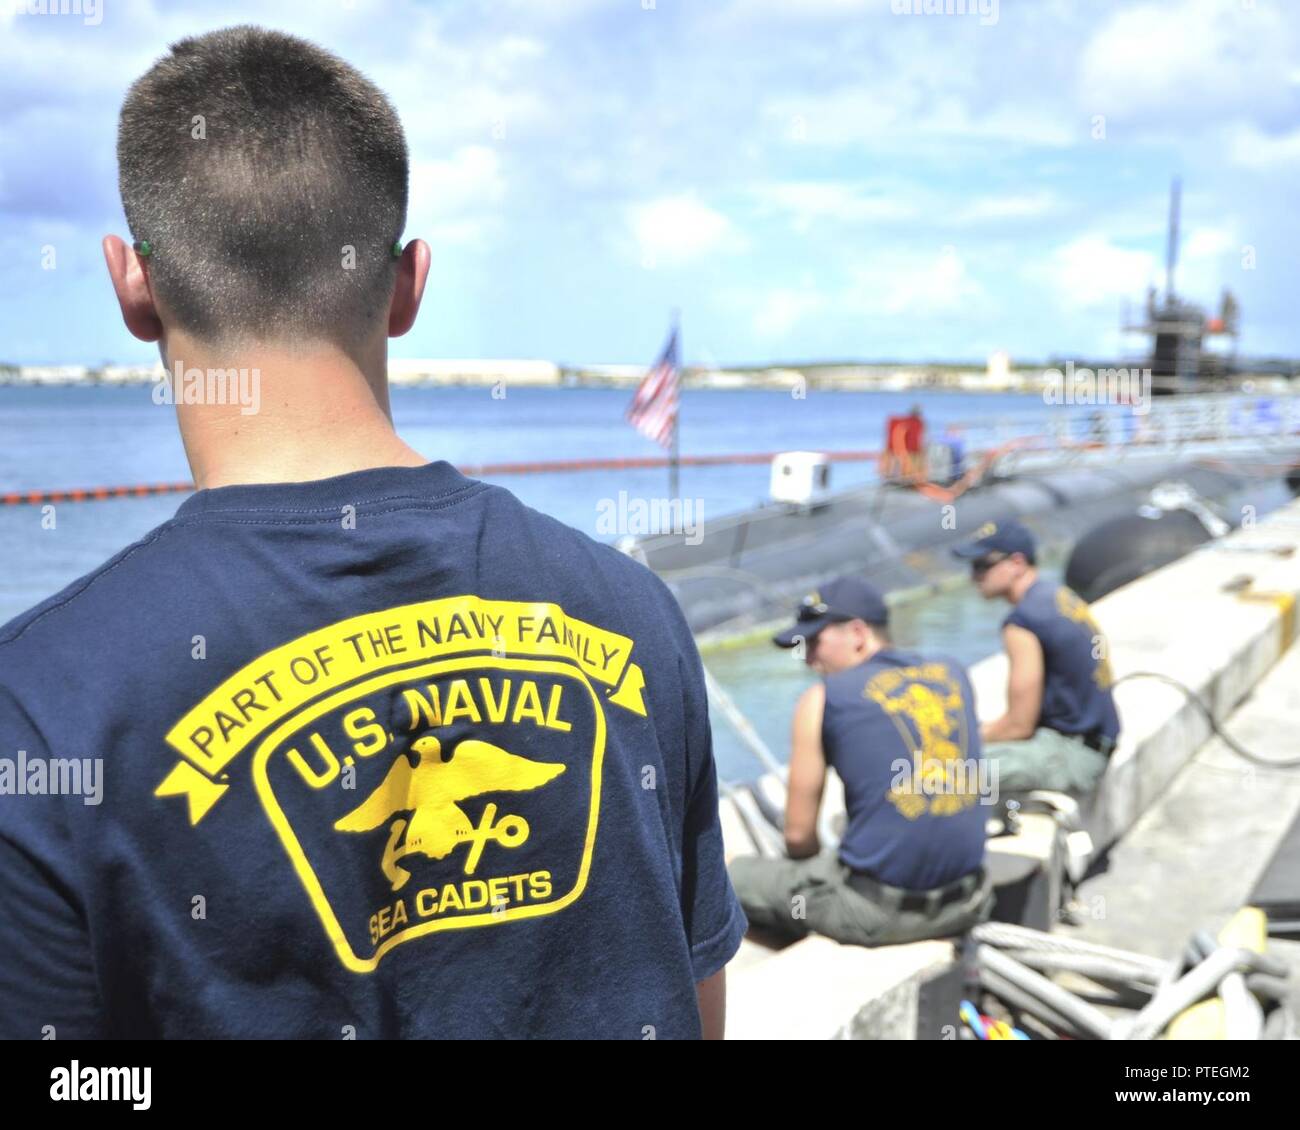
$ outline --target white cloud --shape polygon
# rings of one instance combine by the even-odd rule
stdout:
[[[911,144],[919,138],[978,142],[998,140],[1020,145],[1063,147],[1084,138],[1086,123],[1051,107],[1050,99],[1003,101],[1006,92],[987,93],[937,86],[934,77],[901,76],[891,73],[887,82],[846,85],[829,91],[776,96],[765,101],[760,111],[773,130],[788,141],[824,147],[839,147],[887,142]],[[944,64],[927,55],[927,62],[941,72]]]
[[[1298,35],[1295,21],[1280,14],[1281,7],[1260,3],[1250,7],[1221,0],[1166,1],[1121,8],[1102,24],[1083,50],[1078,79],[1080,105],[1089,113],[1101,113],[1126,121],[1144,122],[1171,118],[1196,122],[1199,126],[1236,117],[1262,118],[1294,106],[1294,95],[1289,90]]]
[[[1024,272],[1024,283],[1044,289],[1066,318],[1078,316],[1092,326],[1090,332],[1108,342],[1125,302],[1135,311],[1144,303],[1148,288],[1154,286],[1162,295],[1168,283],[1164,267],[1165,239],[1163,231],[1146,240],[1147,250],[1114,243],[1108,236],[1090,232],[1056,248],[1043,262],[1029,265]],[[1216,305],[1223,286],[1233,284],[1234,272],[1239,263],[1242,243],[1235,219],[1229,218],[1218,224],[1186,227],[1181,234],[1175,281],[1178,296],[1208,309]]]
[[[462,146],[447,159],[416,161],[412,167],[409,230],[412,235],[421,235],[433,242],[462,244],[482,239],[496,230],[501,219],[501,207],[507,191],[499,154],[487,145]]]
[[[750,191],[758,215],[776,214],[784,218],[795,233],[803,236],[819,225],[833,231],[848,224],[881,223],[921,218],[933,226],[975,226],[1006,220],[1024,220],[1050,215],[1063,207],[1058,194],[1047,190],[977,196],[968,200],[936,193],[933,186],[912,182],[900,182],[885,188],[868,189],[864,184],[844,181],[786,181],[757,186]]]
[[[847,303],[859,313],[875,315],[934,315],[951,313],[986,298],[985,290],[971,275],[964,260],[952,246],[945,246],[935,255],[915,255],[895,254],[874,259],[869,266],[856,268],[852,273],[854,282],[846,297]]]
[[[641,261],[647,265],[681,265],[707,255],[741,250],[745,242],[727,216],[689,195],[677,195],[660,198],[630,207],[626,215],[631,235]]]
[[[898,194],[871,193],[858,185],[842,182],[820,182],[800,181],[774,183],[757,187],[751,192],[760,212],[774,212],[785,216],[795,233],[806,234],[819,220],[835,224],[896,220],[916,215],[915,204]]]
[[[608,8],[608,0],[519,0],[496,0],[496,5],[508,16],[510,21],[529,21],[560,24],[574,23]],[[641,15],[642,11],[635,11],[641,5],[635,3],[630,6],[634,9],[635,15]],[[644,12],[645,16],[652,16],[656,13],[651,9]]]
[[[759,301],[752,314],[751,327],[756,337],[763,339],[773,339],[785,337],[794,326],[809,314],[827,306],[825,298],[813,289],[777,288],[766,293]]]
[[[522,61],[530,60],[542,57],[546,52],[545,45],[537,40],[522,36],[508,36],[499,43],[495,57],[495,61],[504,68],[517,64]]]
[[[1243,124],[1231,132],[1228,139],[1227,150],[1229,158],[1234,164],[1260,171],[1279,169],[1300,164],[1300,129],[1278,135],[1269,135],[1250,124]]]
[[[1157,272],[1156,258],[1152,253],[1119,247],[1103,236],[1088,233],[1060,247],[1051,255],[1047,278],[1062,308],[1072,311],[1095,311],[1102,307],[1118,311],[1120,299],[1138,299],[1164,272]]]
[[[1234,223],[1212,227],[1200,226],[1188,231],[1182,241],[1176,273],[1176,285],[1179,293],[1195,302],[1209,306],[1216,306],[1223,286],[1234,286],[1234,278],[1239,279],[1243,242]]]
[[[1062,203],[1054,193],[1045,190],[1027,193],[980,197],[956,209],[952,216],[952,222],[958,224],[975,224],[1006,219],[1024,219],[1040,217],[1058,210]]]
[[[1237,241],[1229,229],[1222,227],[1211,228],[1200,227],[1188,232],[1182,243],[1181,258],[1187,260],[1218,257],[1237,247]]]
[[[455,145],[508,141],[537,134],[563,118],[563,108],[555,105],[546,80],[547,44],[540,38],[518,34],[494,35],[490,27],[476,28],[474,34],[455,36],[442,26],[446,14],[420,7],[403,26],[400,45],[378,57],[369,43],[365,54],[344,44],[335,48],[377,81],[397,105],[412,150],[444,151]]]
[[[735,0],[728,10],[732,14],[752,21],[757,12],[767,16],[794,16],[801,18],[811,15],[829,15],[834,16],[857,13],[867,10],[880,11],[889,0],[801,0],[797,6],[790,5],[789,0]]]
[[[909,130],[944,137],[1047,147],[1062,147],[1077,143],[1084,134],[1084,124],[1052,107],[1050,98],[1037,98],[998,103],[992,96],[970,97],[963,92],[955,96],[948,96],[923,109]]]
[[[953,246],[948,246],[919,255],[895,249],[875,253],[867,263],[839,271],[802,272],[792,285],[731,289],[718,296],[730,322],[746,318],[751,336],[772,350],[800,349],[799,341],[814,340],[829,326],[857,341],[869,326],[879,333],[904,337],[917,332],[929,343],[935,322],[978,313],[989,306],[990,297]],[[917,353],[915,340],[907,348]]]

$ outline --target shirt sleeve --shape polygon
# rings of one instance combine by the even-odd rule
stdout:
[[[103,1035],[102,1018],[85,916],[73,887],[67,805],[81,803],[80,797],[33,795],[18,791],[21,771],[39,759],[49,760],[48,750],[28,715],[10,692],[0,685],[0,771],[9,778],[0,795],[0,1039],[98,1038]]]
[[[691,771],[682,840],[683,865],[682,902],[695,982],[704,981],[723,968],[738,950],[748,925],[726,869],[707,697],[702,662],[688,630],[680,659],[683,684],[684,715],[688,761]]]

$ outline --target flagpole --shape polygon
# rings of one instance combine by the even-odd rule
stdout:
[[[677,341],[677,353],[679,368],[678,393],[676,411],[672,430],[669,469],[669,499],[674,500],[679,499],[679,442],[681,403],[681,390],[684,374],[684,355],[681,348],[680,325],[680,309],[674,308],[672,313],[673,331]]]

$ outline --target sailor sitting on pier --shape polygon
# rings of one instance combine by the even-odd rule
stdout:
[[[780,647],[804,647],[804,661],[824,678],[799,698],[793,722],[784,836],[788,859],[736,858],[731,864],[732,883],[752,926],[792,940],[813,931],[846,943],[885,945],[959,934],[988,916],[992,891],[983,869],[987,809],[981,802],[986,781],[969,677],[958,663],[894,649],[887,627],[887,609],[879,591],[851,575],[834,580],[802,601],[796,625],[773,638]],[[821,853],[816,824],[829,764],[844,782],[847,822],[839,848]]]
[[[1004,598],[1014,606],[1001,628],[1009,663],[1008,705],[1004,715],[982,726],[986,758],[998,760],[998,782],[1004,794],[1042,789],[1082,796],[1095,790],[1118,738],[1119,720],[1111,692],[1112,678],[1106,643],[1085,602],[1067,587],[1041,579],[1035,566],[1036,550],[1034,536],[1020,523],[1009,521],[981,526],[974,539],[953,549],[954,555],[971,561],[972,581],[986,599]]]

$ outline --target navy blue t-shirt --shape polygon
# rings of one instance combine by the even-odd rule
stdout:
[[[725,871],[706,695],[698,652],[669,589],[644,566],[438,461],[418,468],[380,468],[309,483],[233,486],[197,492],[172,519],[83,579],[0,630],[0,1037],[120,1037],[694,1037],[701,1034],[695,988],[737,951],[746,923]]]
[[[1086,603],[1067,587],[1038,578],[1003,622],[1031,630],[1042,646],[1044,661],[1044,685],[1038,725],[1066,734],[1101,734],[1115,742],[1119,732],[1119,720],[1110,687],[1113,681],[1102,634]]]
[[[838,857],[849,866],[889,885],[919,891],[943,886],[977,870],[983,861],[987,812],[979,801],[989,782],[983,778],[981,742],[968,675],[958,663],[887,648],[856,667],[827,676],[822,736],[826,757],[844,782],[847,822]]]

